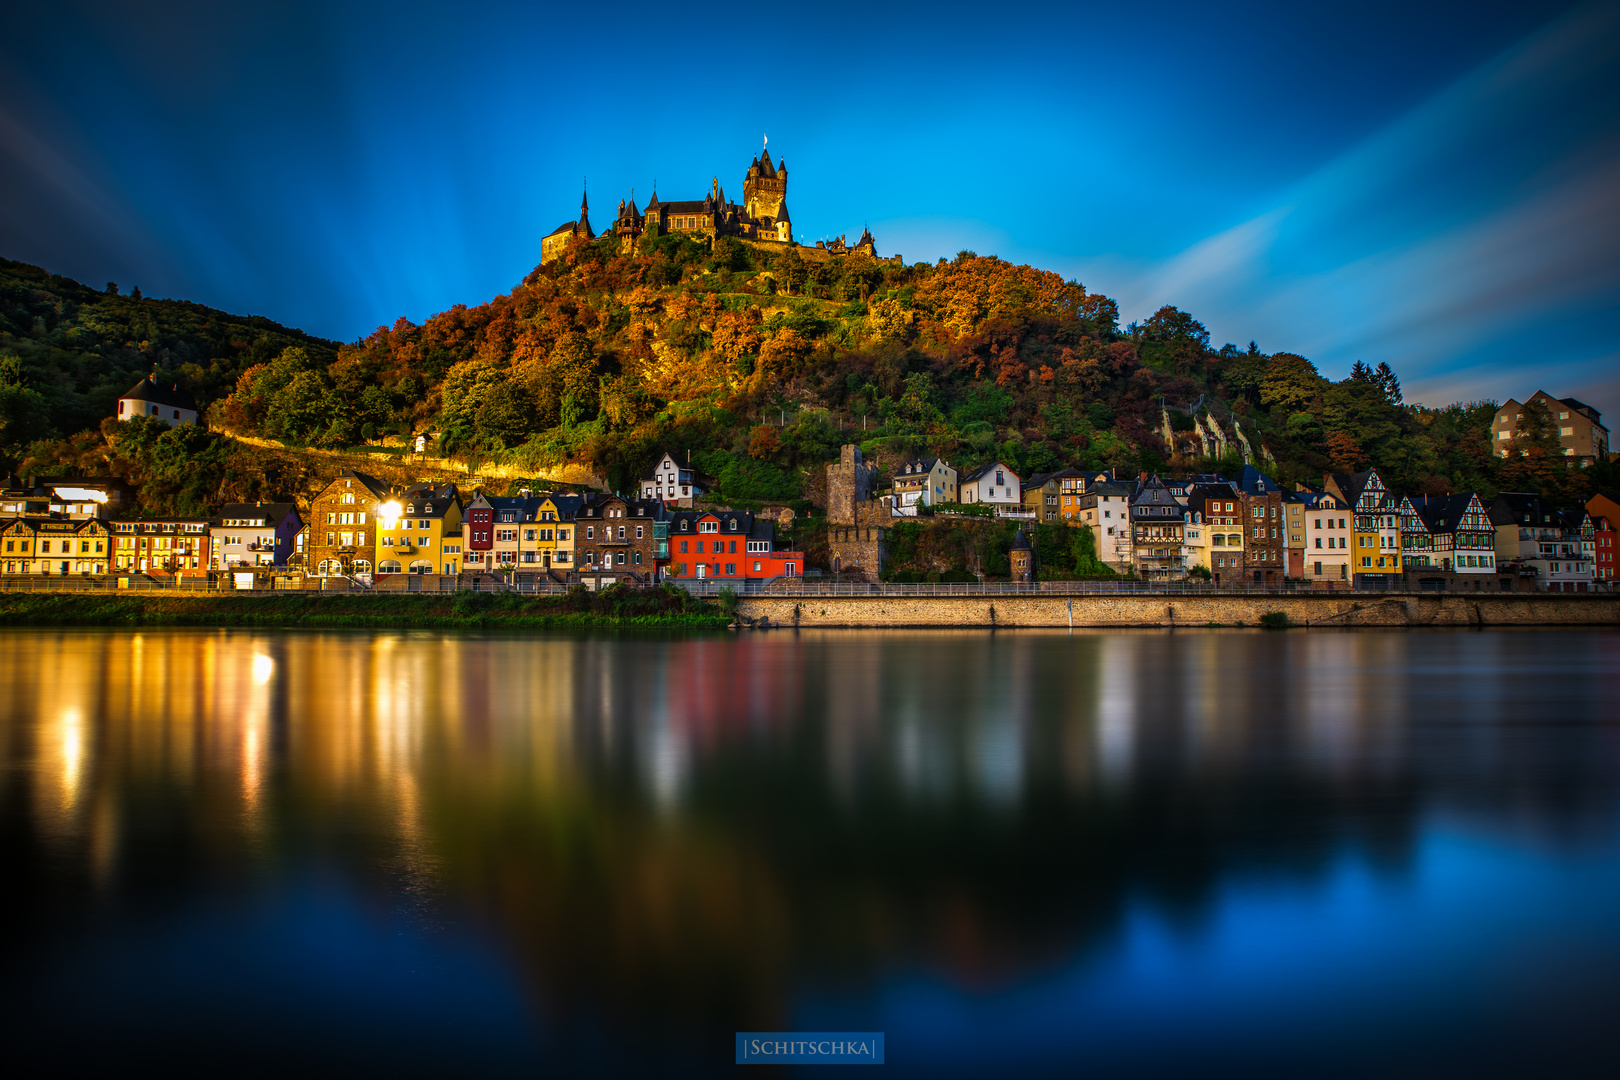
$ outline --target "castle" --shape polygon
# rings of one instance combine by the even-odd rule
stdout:
[[[729,201],[717,177],[712,180],[710,192],[702,199],[660,203],[655,188],[651,200],[643,210],[633,200],[621,201],[609,235],[619,239],[621,250],[631,252],[643,236],[684,235],[708,244],[721,237],[731,237],[766,246],[795,247],[787,201],[788,170],[784,160],[774,165],[767,150],[754,158],[744,175],[743,203]],[[582,194],[579,219],[564,222],[542,240],[542,264],[561,256],[575,237],[593,240],[598,238],[589,223],[587,198]],[[875,241],[867,229],[853,246],[841,236],[801,250],[815,259],[859,252],[877,260]],[[887,261],[900,263],[898,254]]]

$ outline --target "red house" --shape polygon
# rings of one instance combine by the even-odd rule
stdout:
[[[664,576],[679,579],[743,581],[802,575],[804,568],[803,552],[776,550],[775,522],[757,519],[748,511],[716,510],[711,511],[677,511],[670,514],[668,525],[669,554],[663,569]]]
[[[493,546],[493,505],[481,490],[467,505],[463,525],[463,567],[468,571],[492,570],[494,566],[490,552]]]
[[[1620,523],[1620,496],[1605,492],[1600,492],[1587,501],[1586,508],[1594,523],[1594,579],[1599,582],[1616,580],[1615,541],[1616,526]]]

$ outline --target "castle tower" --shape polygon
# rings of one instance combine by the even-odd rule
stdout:
[[[882,573],[887,557],[886,545],[888,512],[885,506],[871,498],[877,469],[866,464],[860,447],[852,444],[842,446],[839,463],[827,465],[827,510],[829,525],[828,534],[830,569],[839,574],[853,574],[874,580]]]
[[[588,202],[586,194],[583,189],[579,220],[563,223],[542,239],[542,263],[550,262],[564,253],[570,240],[576,237],[582,237],[588,240],[596,238],[588,219]]]
[[[1029,582],[1033,580],[1033,548],[1020,526],[1010,547],[1009,554],[1012,582]]]
[[[770,223],[773,227],[778,217],[782,216],[786,198],[787,174],[785,163],[774,166],[767,151],[755,159],[745,174],[744,187],[744,205],[746,213],[756,221]]]

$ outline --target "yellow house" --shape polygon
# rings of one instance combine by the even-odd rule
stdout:
[[[523,526],[524,545],[528,545],[530,532],[535,533],[534,545],[537,552],[536,563],[540,570],[556,569],[564,574],[573,568],[575,547],[573,517],[581,501],[579,496],[551,494],[541,496],[535,500],[531,518]]]
[[[1374,468],[1354,474],[1326,474],[1323,486],[1354,511],[1350,571],[1353,577],[1387,581],[1402,573],[1401,519],[1397,503],[1392,499]]]
[[[97,519],[62,520],[14,519],[0,526],[0,575],[46,575],[105,574],[110,562],[110,533],[106,523]]]
[[[459,574],[462,554],[461,506],[455,484],[441,486],[419,485],[392,497],[378,507],[376,565],[378,574]],[[456,551],[446,551],[447,541]]]
[[[1241,581],[1244,563],[1243,499],[1231,483],[1196,483],[1189,488],[1187,499],[1188,520],[1202,526],[1199,547],[1188,541],[1189,566],[1200,565],[1211,572],[1211,580],[1216,583]]]

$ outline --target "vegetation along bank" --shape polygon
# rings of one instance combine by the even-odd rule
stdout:
[[[376,595],[353,594],[209,595],[151,595],[0,594],[0,624],[16,626],[240,626],[290,628],[455,629],[638,628],[723,628],[732,620],[719,606],[694,599],[679,589],[658,589],[642,592],[615,589],[595,594],[580,588],[562,596],[469,593]]]

